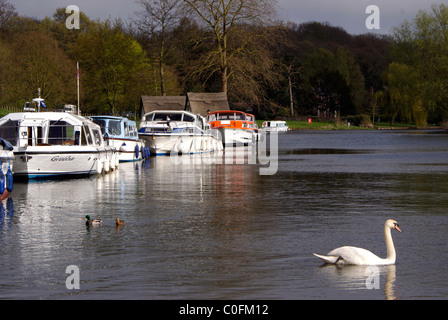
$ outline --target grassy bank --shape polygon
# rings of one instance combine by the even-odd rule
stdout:
[[[328,121],[314,120],[310,123],[307,121],[290,120],[286,120],[287,126],[292,130],[338,130],[361,129],[367,129],[356,126],[349,126],[343,123],[332,121]],[[260,129],[262,124],[265,120],[256,120]]]
[[[309,124],[308,121],[286,120],[286,122],[290,130],[360,130],[377,129],[384,130],[403,129],[403,130],[410,129],[436,129],[443,128],[434,125],[430,125],[425,128],[417,128],[415,124],[407,123],[398,123],[391,125],[386,122],[380,122],[376,123],[374,127],[359,126],[351,125],[346,124],[348,123],[334,121],[314,120]],[[262,124],[265,120],[256,120],[260,129]]]

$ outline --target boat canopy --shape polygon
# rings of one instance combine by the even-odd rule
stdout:
[[[205,118],[204,118],[198,114],[196,114],[186,111],[164,110],[156,110],[158,111],[153,111],[144,115],[144,118],[140,124],[140,128],[139,132],[144,132],[146,131],[141,129],[148,127],[152,127],[155,125],[162,125],[170,127],[176,126],[177,127],[182,126],[182,122],[190,125],[194,125],[203,130],[207,130],[207,124]]]
[[[251,114],[240,111],[234,110],[221,110],[223,111],[218,111],[209,113],[207,117],[208,121],[224,121],[228,120],[237,121],[255,121],[255,116]]]
[[[101,127],[102,134],[107,136],[116,138],[137,139],[138,137],[138,132],[136,122],[129,119],[125,117],[111,116],[91,116],[90,119],[95,123]]]
[[[22,147],[27,146],[50,145],[90,145],[103,146],[104,142],[101,135],[100,127],[96,124],[83,117],[69,113],[57,112],[53,112],[31,113],[25,112],[23,113],[11,113],[0,119],[0,135],[12,145]]]

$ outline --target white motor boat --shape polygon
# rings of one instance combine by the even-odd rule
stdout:
[[[14,176],[31,179],[98,174],[109,171],[117,167],[118,163],[115,148],[105,144],[99,126],[86,118],[74,114],[63,112],[24,112],[20,113],[11,113],[0,119],[0,136],[13,146],[14,158]]]
[[[265,121],[262,123],[262,127],[261,130],[266,131],[288,132],[289,128],[286,123],[285,121]]]
[[[223,143],[225,147],[240,146],[246,146],[251,145],[259,140],[259,130],[254,115],[236,110],[223,110],[209,113],[207,118],[212,128],[218,130],[222,138]]]
[[[222,142],[217,131],[211,129],[205,118],[201,116],[187,111],[157,110],[144,115],[139,127],[139,136],[145,140],[146,144],[149,148],[151,154],[156,155],[187,154],[206,153],[216,151],[223,150]]]
[[[90,119],[95,123],[99,125],[103,134],[103,137],[109,145],[115,147],[117,151],[117,155],[120,162],[127,162],[143,160],[149,157],[149,150],[146,146],[144,141],[139,138],[136,122],[125,117],[107,116],[91,116]]]

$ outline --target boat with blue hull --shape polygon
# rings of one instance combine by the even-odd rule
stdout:
[[[102,116],[91,116],[90,119],[101,127],[101,130],[104,138],[109,145],[116,148],[119,162],[128,162],[144,160],[149,157],[149,148],[146,147],[145,141],[139,138],[136,122],[124,117],[100,115]]]

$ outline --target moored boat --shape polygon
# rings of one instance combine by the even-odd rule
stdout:
[[[40,178],[49,178],[67,176],[91,175],[110,171],[118,165],[114,148],[105,144],[99,126],[86,118],[74,114],[63,112],[23,112],[19,113],[11,113],[0,119],[0,135],[12,145],[14,154],[14,176],[31,179]]]
[[[136,122],[125,117],[109,116],[90,116],[92,121],[100,126],[104,138],[109,145],[115,147],[117,151],[118,160],[122,162],[139,161],[148,158],[149,152],[143,140],[139,138]]]
[[[146,144],[149,148],[151,154],[156,155],[187,154],[205,153],[222,150],[223,149],[222,142],[219,138],[218,133],[211,129],[205,118],[201,116],[187,111],[175,110],[157,110],[145,114],[139,126],[139,136],[145,140]]]
[[[265,121],[262,123],[262,127],[261,130],[268,131],[274,131],[281,132],[285,132],[289,130],[289,128],[286,123],[286,121]]]
[[[255,123],[255,116],[251,114],[239,111],[231,110],[223,110],[221,111],[212,112],[208,114],[207,119],[212,129],[216,129],[220,132],[224,146],[245,145],[250,145],[258,141],[259,131],[256,121]]]

